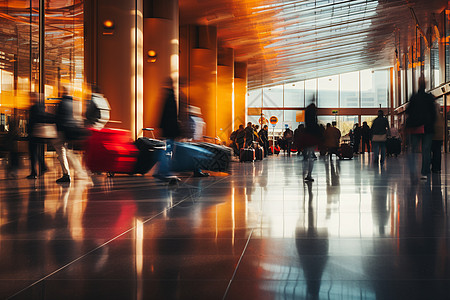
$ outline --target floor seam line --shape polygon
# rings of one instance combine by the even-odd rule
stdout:
[[[223,297],[222,299],[224,300],[226,298],[232,283],[236,275],[238,269],[245,253],[247,249],[249,243],[251,239],[254,229],[252,229],[250,233],[245,246],[239,259],[235,269],[231,278],[228,284]]]

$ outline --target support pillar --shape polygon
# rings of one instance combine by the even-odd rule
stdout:
[[[233,89],[234,85],[234,50],[231,48],[219,48],[218,53],[217,82],[217,136],[223,141],[227,142],[233,130],[233,99],[234,93]]]
[[[239,125],[242,124],[246,127],[246,105],[247,83],[247,64],[242,62],[236,62],[234,70],[234,126],[234,130],[238,129]]]
[[[174,92],[177,97],[178,93],[179,65],[179,9],[177,0],[144,0],[144,58],[143,62],[144,66],[144,127],[150,127],[155,128],[155,135],[160,136],[159,126],[162,113],[163,103],[162,86],[168,77],[171,77],[174,83]]]
[[[217,29],[211,26],[187,25],[180,29],[182,33],[180,51],[181,55],[180,62],[182,76],[186,78],[187,87],[185,93],[188,99],[188,104],[199,107],[201,110],[206,126],[204,133],[206,136],[217,137],[216,124],[216,117],[217,101],[216,97],[217,87]]]
[[[142,128],[142,112],[138,110],[142,105],[143,99],[142,95],[143,77],[142,61],[143,5],[142,0],[85,0],[86,23],[85,28],[86,41],[85,50],[85,75],[87,83],[98,85],[110,103],[111,111],[109,127],[131,130],[133,138],[137,138],[138,130]]]

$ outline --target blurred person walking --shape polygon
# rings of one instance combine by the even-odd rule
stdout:
[[[386,155],[386,144],[387,134],[389,129],[389,125],[388,120],[384,116],[383,110],[378,110],[378,114],[377,118],[373,121],[371,129],[372,131],[372,139],[373,161],[374,165],[378,166],[378,162],[380,162],[380,166],[383,167]]]
[[[248,122],[247,125],[248,126],[244,129],[245,133],[245,146],[247,147],[251,147],[254,140],[254,130],[251,122]]]
[[[19,165],[19,122],[17,114],[17,109],[14,109],[13,115],[10,116],[8,126],[8,132],[6,136],[6,143],[9,154],[8,158],[7,173],[7,178],[16,179],[18,175]]]
[[[365,154],[364,153],[367,146],[367,152],[370,153],[370,150],[371,130],[366,121],[364,121],[362,126],[361,129],[361,137],[362,141],[361,150],[361,154]]]
[[[352,131],[353,135],[353,152],[356,154],[360,153],[359,152],[360,145],[361,139],[361,128],[359,125],[359,123],[355,123]]]
[[[415,155],[419,149],[419,144],[421,141],[422,151],[422,155],[421,180],[426,180],[428,175],[430,174],[431,154],[431,148],[435,122],[436,117],[436,113],[434,101],[434,96],[425,92],[425,80],[422,75],[419,79],[419,88],[417,93],[411,96],[406,109],[405,112],[407,116],[405,126],[405,130],[409,140],[408,155],[408,161],[410,172],[411,180],[415,181],[416,166]]]
[[[71,175],[69,165],[69,163],[74,170],[76,175],[79,179],[85,179],[89,178],[87,172],[83,167],[80,160],[68,147],[68,142],[72,141],[81,140],[87,136],[87,132],[74,117],[73,112],[73,98],[69,95],[67,87],[63,87],[62,94],[62,98],[57,107],[55,118],[58,135],[56,139],[52,140],[53,148],[54,146],[63,173],[62,177],[56,180],[57,183],[67,183],[71,181]]]
[[[166,140],[166,151],[160,153],[158,170],[154,176],[155,177],[162,180],[166,180],[171,178],[175,178],[170,171],[170,162],[169,157],[172,153],[175,139],[180,135],[180,130],[178,120],[177,104],[176,101],[173,86],[173,80],[169,76],[164,82],[162,86],[163,106],[160,123],[160,127],[162,130],[162,135]]]
[[[262,129],[259,132],[259,136],[262,147],[263,145],[264,151],[264,156],[265,158],[268,154],[269,148],[268,129],[268,125],[264,125]]]
[[[304,144],[305,148],[306,163],[307,171],[306,176],[304,179],[305,182],[310,182],[314,181],[311,175],[313,169],[314,163],[314,149],[319,143],[321,139],[321,132],[320,128],[318,124],[317,115],[317,109],[313,99],[312,103],[307,106],[305,110],[305,136],[306,136]]]
[[[332,153],[339,157],[339,149],[341,134],[340,130],[336,127],[336,120],[331,123],[333,124],[327,123],[326,128],[324,134],[324,143],[327,149],[327,151],[330,161],[332,158]]]
[[[236,143],[238,147],[237,155],[239,155],[239,151],[244,147],[245,143],[246,132],[243,124],[240,124],[238,130],[237,129],[236,139]]]
[[[285,151],[286,153],[286,150],[289,157],[291,153],[291,149],[293,138],[294,135],[292,130],[288,127],[284,130],[283,137],[285,145]]]
[[[434,173],[440,173],[441,169],[441,154],[442,148],[445,132],[445,124],[443,116],[440,111],[440,107],[439,103],[435,100],[436,120],[434,126],[434,132],[432,140],[431,151],[431,171]]]
[[[46,130],[42,127],[50,121],[45,111],[45,105],[38,102],[40,96],[36,93],[30,93],[30,100],[32,104],[29,111],[28,130],[28,143],[30,162],[30,175],[27,176],[27,179],[36,179],[38,174],[36,168],[37,163],[41,172],[43,172],[38,175],[43,175],[48,169],[46,165],[43,153],[39,153],[39,147],[43,144],[38,132],[36,131],[42,130]],[[51,125],[55,124],[48,124]]]
[[[96,129],[102,129],[108,122],[110,118],[110,111],[111,109],[108,101],[101,92],[99,87],[93,85],[92,89],[91,98],[87,103],[85,115],[86,119],[86,126]]]

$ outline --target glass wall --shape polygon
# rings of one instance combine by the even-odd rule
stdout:
[[[0,133],[5,134],[9,129],[11,120],[18,119],[20,134],[25,135],[27,112],[29,105],[29,92],[39,92],[39,6],[38,1],[22,0],[15,1],[3,1],[0,10],[0,66]],[[45,6],[45,99],[58,97],[63,86],[69,86],[76,100],[82,98],[83,80],[84,50],[83,0],[68,0],[64,1],[52,0],[46,0]],[[52,100],[47,100],[47,104],[51,105]]]
[[[318,101],[317,103],[318,107],[329,108],[339,107],[339,76],[335,75],[337,76],[333,76],[321,78],[318,79]]]
[[[254,114],[256,108],[261,108],[265,117],[269,119],[272,115],[278,117],[278,123],[274,129],[283,131],[286,125],[293,129],[297,127],[300,122],[297,121],[297,112],[304,109],[314,98],[319,108],[333,108],[337,109],[354,108],[378,108],[380,107],[387,108],[389,99],[390,69],[377,69],[375,70],[366,70],[319,78],[302,81],[260,89],[249,90],[247,94],[247,108],[252,109]],[[354,123],[358,122],[358,118],[353,115],[351,116],[324,116],[319,119],[324,125],[329,121],[336,120],[340,129],[346,134],[350,130]],[[257,123],[260,116],[254,116],[248,115],[249,122]]]
[[[352,73],[340,74],[340,90],[339,88],[340,95],[340,107],[345,108],[358,108],[360,104],[359,101],[359,96],[360,92],[359,85],[359,72],[350,72]]]

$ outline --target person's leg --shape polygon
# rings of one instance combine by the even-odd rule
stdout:
[[[314,180],[311,175],[313,169],[314,161],[313,157],[314,151],[314,147],[307,147],[306,150],[308,160],[307,163],[307,174],[305,178],[305,181],[314,181]]]
[[[71,150],[67,149],[66,152],[66,154],[69,164],[73,169],[77,178],[86,179],[88,178],[88,174],[87,172],[82,165],[81,162],[80,158]]]
[[[411,176],[415,176],[416,170],[416,154],[418,151],[418,146],[421,139],[421,135],[417,134],[411,134],[407,137],[408,141],[408,152],[407,156],[408,164]]]
[[[422,144],[422,165],[421,172],[422,176],[426,176],[430,173],[431,157],[431,150],[432,138],[433,134],[425,134],[423,135]]]
[[[379,155],[379,144],[381,143],[372,141],[373,158],[372,160],[374,165],[378,165]]]
[[[359,153],[359,143],[358,139],[355,138],[353,142],[353,153]]]
[[[70,172],[69,165],[67,158],[67,149],[65,144],[61,138],[57,138],[53,140],[53,146],[57,155],[57,157],[60,163],[63,174],[63,178],[65,176],[69,177],[70,176]]]
[[[431,151],[431,163],[432,167],[431,171],[434,173],[440,172],[441,170],[441,153],[442,141],[437,140],[433,140],[432,142]]]
[[[29,153],[30,163],[30,175],[27,177],[33,177],[37,176],[36,167],[37,149],[37,144],[30,140],[28,144]]]
[[[381,156],[380,162],[380,166],[383,166],[384,164],[386,153],[386,142],[380,142],[379,145]]]

